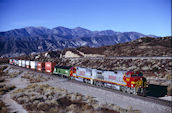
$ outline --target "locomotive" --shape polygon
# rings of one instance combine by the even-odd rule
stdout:
[[[105,70],[88,68],[71,66],[59,66],[54,62],[44,62],[30,61],[30,66],[24,66],[26,63],[22,60],[10,59],[8,63],[24,67],[29,67],[38,71],[49,73],[60,76],[75,80],[84,82],[85,83],[92,84],[97,86],[106,87],[119,90],[123,92],[125,92],[137,95],[141,95],[145,96],[146,95],[146,91],[147,83],[146,79],[141,72],[126,71],[120,70]]]

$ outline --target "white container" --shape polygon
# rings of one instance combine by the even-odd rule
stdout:
[[[9,63],[12,64],[12,59],[9,59]]]
[[[33,69],[37,69],[37,63],[39,62],[35,61],[30,61],[30,68]]]
[[[17,67],[19,63],[17,59],[16,62]]]
[[[18,60],[19,64],[17,65],[22,66],[22,60]]]
[[[22,67],[25,67],[26,63],[26,61],[24,60],[22,60]]]
[[[30,65],[30,61],[26,61],[26,65],[29,66]]]

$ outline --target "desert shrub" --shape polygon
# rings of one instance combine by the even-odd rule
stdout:
[[[8,92],[16,88],[15,86],[12,86],[0,85],[0,95],[3,95]]]
[[[3,101],[0,101],[0,113],[8,113],[8,111],[7,107]]]
[[[169,84],[167,88],[167,94],[168,96],[172,96],[172,84]]]

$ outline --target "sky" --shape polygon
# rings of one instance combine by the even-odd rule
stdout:
[[[160,36],[171,36],[171,0],[0,0],[0,31],[4,31],[31,26],[39,27],[41,26],[46,27],[50,29],[56,27],[61,26],[69,28],[82,27],[93,31],[108,30],[113,30],[119,32],[129,32],[133,31],[142,33],[148,35],[150,34]]]

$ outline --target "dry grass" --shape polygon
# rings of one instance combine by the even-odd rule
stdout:
[[[32,84],[27,87],[22,89],[19,89],[15,91],[11,94],[13,99],[18,102],[18,103],[23,105],[25,109],[26,109],[31,113],[75,113],[118,113],[122,111],[127,111],[126,113],[129,111],[129,110],[134,112],[134,113],[138,113],[131,109],[127,110],[128,109],[123,109],[119,107],[118,108],[120,109],[116,109],[115,105],[111,105],[109,108],[109,105],[105,105],[103,106],[98,104],[98,102],[91,97],[89,96],[85,96],[78,93],[68,93],[68,91],[64,89],[55,88],[48,85],[47,85]]]
[[[0,85],[0,95],[3,95],[8,92],[16,88],[15,86],[12,86]]]
[[[168,96],[172,96],[172,84],[169,84],[167,88],[167,94]]]
[[[1,102],[0,100],[0,113],[9,113],[7,107],[2,100]]]
[[[22,78],[27,79],[31,82],[29,83],[34,83],[47,81],[47,79],[40,75],[37,75],[33,74],[35,75],[31,74],[23,74],[25,75],[21,76]]]

